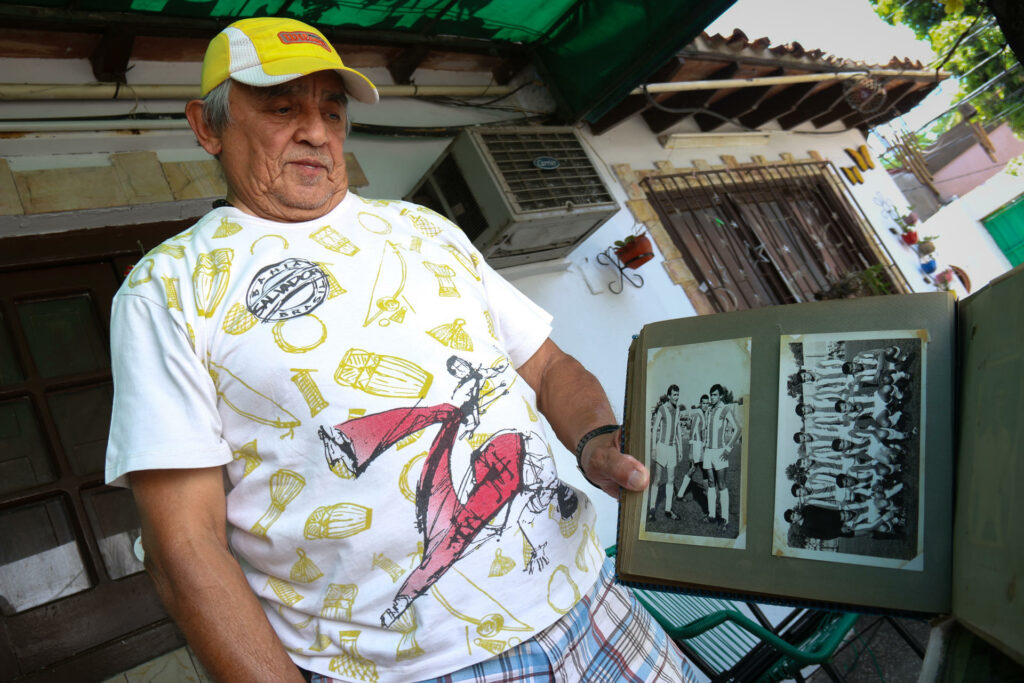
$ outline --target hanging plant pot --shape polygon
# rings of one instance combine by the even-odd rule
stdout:
[[[918,233],[914,230],[905,230],[901,235],[901,239],[906,245],[911,246],[918,242]]]
[[[954,272],[951,267],[946,269],[935,274],[934,278],[937,284],[946,289],[948,289],[953,282]]]
[[[918,253],[921,255],[929,255],[935,252],[936,248],[935,243],[931,240],[925,240],[919,242],[917,246]]]
[[[930,256],[927,256],[921,259],[921,267],[922,271],[926,274],[931,274],[935,272],[937,268],[937,263],[934,258]]]
[[[651,260],[654,256],[653,249],[650,240],[647,235],[640,235],[626,242],[621,246],[615,248],[615,253],[618,258],[625,268],[636,269]]]

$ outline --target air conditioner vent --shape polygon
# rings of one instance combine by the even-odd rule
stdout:
[[[576,135],[572,132],[554,133],[545,131],[536,133],[481,133],[481,139],[508,187],[511,201],[517,205],[517,209],[524,212],[588,206],[613,202]]]
[[[458,224],[493,266],[504,267],[564,257],[618,210],[619,206],[589,158],[575,129],[567,127],[537,127],[503,128],[482,127],[463,130],[406,196],[409,200],[429,206]]]

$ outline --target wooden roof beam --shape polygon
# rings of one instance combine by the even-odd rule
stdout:
[[[846,101],[845,92],[843,97],[835,102],[835,104],[827,111],[811,119],[812,124],[817,128],[823,127],[833,122],[851,114],[857,111]]]
[[[809,95],[792,111],[778,119],[779,124],[783,130],[789,130],[800,124],[805,122],[820,114],[823,110],[830,110],[843,95],[843,88],[842,83],[832,83]]]
[[[387,68],[396,84],[405,85],[410,84],[412,75],[425,58],[429,50],[429,46],[422,44],[416,44],[408,47],[404,49],[393,59],[388,63]]]
[[[844,118],[843,122],[846,127],[850,128],[859,126],[864,123],[896,108],[906,95],[914,89],[918,84],[913,81],[906,81],[894,85],[891,89],[887,89],[887,98],[879,110],[869,113],[854,113]]]
[[[814,89],[816,83],[799,83],[787,87],[759,103],[756,108],[738,117],[738,121],[743,125],[749,128],[757,128],[766,123],[790,112]]]
[[[644,95],[628,95],[619,103],[597,121],[590,124],[591,132],[596,135],[600,135],[626,119],[638,113],[647,109],[651,106],[648,100]],[[674,56],[664,64],[651,76],[651,80],[658,82],[665,82],[674,81],[679,75],[683,68],[685,60],[678,56]]]
[[[107,28],[98,44],[89,57],[90,62],[94,76],[98,82],[126,83],[126,75],[128,68],[128,63],[132,53],[135,36],[133,32],[122,26],[115,25]]]
[[[907,112],[921,102],[932,90],[924,86],[908,92],[899,102],[895,108],[896,114],[891,113],[891,109],[887,108],[870,119],[866,121],[859,127],[870,128],[876,125],[887,122],[896,116]]]
[[[657,103],[668,109],[700,109],[716,93],[714,89],[685,91],[671,95],[662,100]],[[660,134],[682,119],[692,115],[691,113],[675,113],[652,107],[644,111],[642,115],[650,128],[655,134]],[[740,67],[736,62],[726,65],[710,74],[705,80],[715,80],[730,79]]]
[[[714,113],[695,113],[694,120],[704,133],[725,124],[727,119],[733,119],[740,115],[751,111],[764,96],[773,86],[765,85],[766,86],[743,88],[726,95],[708,107],[709,111]],[[769,77],[781,76],[785,69],[779,68],[765,75]]]
[[[529,56],[525,54],[522,54],[504,59],[490,71],[496,83],[500,85],[506,85],[521,71],[531,63]]]

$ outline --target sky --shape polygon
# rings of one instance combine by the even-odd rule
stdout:
[[[916,40],[912,31],[904,26],[890,26],[877,16],[868,0],[737,0],[734,4],[704,30],[709,34],[731,35],[733,28],[740,28],[751,41],[766,36],[775,45],[797,41],[807,50],[819,49],[839,57],[885,66],[893,56],[921,61],[925,66],[935,59],[928,42]],[[956,84],[948,79],[917,107],[902,118],[904,125],[912,130],[924,124],[949,106],[950,98],[956,91]]]

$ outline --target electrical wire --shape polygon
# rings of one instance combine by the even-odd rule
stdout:
[[[647,83],[641,86],[648,103],[655,108],[667,113],[678,114],[690,114],[699,113],[706,114],[719,119],[725,122],[731,123],[747,131],[756,131],[756,129],[745,125],[734,119],[701,107],[697,108],[673,108],[667,107],[656,101],[647,89]]]
[[[426,97],[420,98],[424,101],[441,106],[448,106],[460,108],[476,109],[490,111],[525,114],[542,114],[549,113],[539,110],[531,110],[512,105],[505,106],[499,105],[489,105],[466,102],[446,96],[439,96],[435,97]]]
[[[952,47],[948,50],[945,56],[939,64],[935,68],[937,76],[940,70],[952,57],[954,53],[960,45],[967,37],[970,31],[971,31],[981,18],[980,13],[961,34],[954,43]],[[985,28],[991,24],[990,22],[981,28]],[[974,34],[970,35],[973,39]]]
[[[955,176],[934,179],[935,184],[938,185],[953,180],[963,178],[987,171],[996,168],[1005,168],[1006,163],[996,163],[979,169]]]
[[[482,107],[486,107],[511,96],[518,92],[528,85],[535,84],[535,81],[525,81],[518,86],[507,93],[498,96],[486,102],[473,104],[468,103],[464,103],[464,106]],[[488,85],[488,87],[493,83],[493,79]]]
[[[466,124],[454,126],[423,127],[405,126],[394,126],[353,122],[352,131],[370,135],[394,137],[413,137],[450,138],[456,136],[459,132],[471,128],[478,128],[513,125],[525,123],[546,122],[551,116],[544,114],[492,122],[484,124]]]

